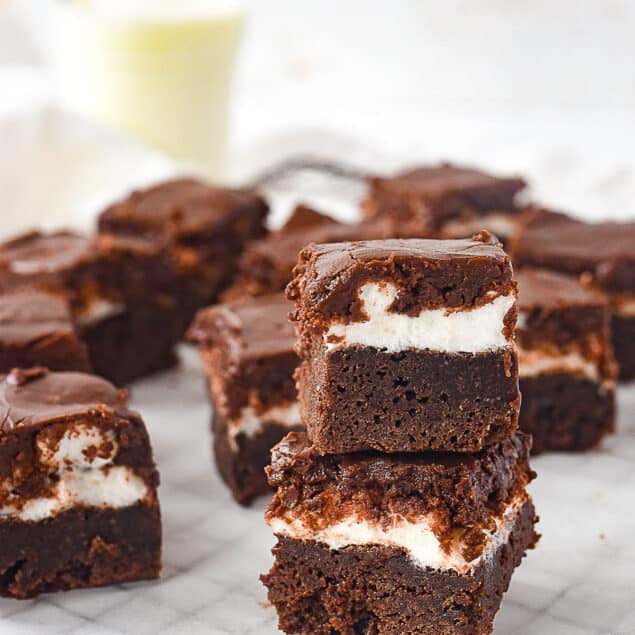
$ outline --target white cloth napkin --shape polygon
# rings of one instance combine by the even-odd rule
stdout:
[[[2,195],[0,206],[0,239],[37,227],[48,229],[64,227],[85,230],[93,229],[96,213],[131,189],[183,172],[176,164],[163,156],[117,133],[50,105],[38,105],[0,118],[0,191]]]

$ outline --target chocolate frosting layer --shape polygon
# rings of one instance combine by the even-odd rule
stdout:
[[[198,313],[188,333],[188,339],[204,346],[226,346],[232,339],[237,345],[236,349],[241,358],[258,357],[292,352],[296,339],[295,331],[288,317],[293,307],[283,293],[256,297],[205,308]]]
[[[436,199],[455,191],[476,190],[494,188],[503,188],[515,193],[524,188],[526,184],[523,179],[516,177],[497,177],[475,169],[457,166],[447,163],[441,165],[420,167],[402,172],[391,178],[384,178],[374,177],[373,186],[404,194],[418,194],[432,199]]]
[[[35,284],[51,288],[64,286],[60,276],[79,264],[91,260],[94,250],[93,242],[90,238],[70,232],[59,232],[47,234],[39,232],[30,232],[0,245],[0,289],[8,289]]]
[[[552,271],[527,267],[516,272],[516,279],[518,283],[518,308],[522,311],[529,311],[535,308],[539,308],[543,310],[556,310],[573,307],[607,307],[607,299],[600,293],[585,287],[575,278]]]
[[[424,309],[468,309],[490,301],[497,295],[505,295],[515,291],[510,259],[495,238],[487,232],[482,232],[471,239],[445,240],[421,239],[399,239],[311,245],[302,250],[293,280],[287,288],[287,296],[295,301],[298,309],[294,318],[299,321],[314,320],[313,329],[320,331],[317,321],[335,316],[357,319],[363,318],[357,291],[365,282],[387,280],[401,289],[391,308],[393,312],[417,315]]]
[[[134,234],[139,232],[149,237],[170,241],[191,236],[216,228],[219,223],[232,222],[246,210],[257,209],[266,217],[268,207],[264,199],[254,191],[213,187],[189,177],[166,182],[144,190],[135,191],[126,199],[106,209],[99,218],[99,230]]]
[[[534,210],[529,212],[512,244],[512,252],[515,262],[521,266],[531,266],[548,268],[575,276],[586,274],[594,284],[607,290],[620,293],[635,293],[635,222],[623,222],[586,223],[562,214],[541,210]]]
[[[0,296],[0,344],[15,346],[24,346],[46,337],[64,334],[72,333],[73,329],[70,310],[66,301],[61,297],[46,293],[33,290],[24,290],[5,294]]]
[[[80,416],[107,418],[115,416],[138,419],[138,415],[127,409],[126,404],[127,394],[125,390],[118,390],[109,382],[97,376],[78,372],[50,372],[42,367],[26,370],[15,369],[0,379],[0,431],[5,433],[17,427],[33,426],[70,420]]]

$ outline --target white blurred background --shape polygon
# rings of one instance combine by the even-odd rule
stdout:
[[[245,23],[234,84],[230,137],[230,176],[241,181],[282,157],[309,153],[374,169],[385,169],[408,162],[447,159],[481,165],[500,172],[521,172],[532,181],[534,195],[541,201],[590,218],[635,217],[635,3],[630,0],[448,0],[444,1],[378,0],[248,0],[243,3]],[[0,115],[23,113],[35,103],[51,103],[53,91],[50,71],[33,30],[20,22],[17,0],[0,0]],[[83,149],[84,179],[105,169]],[[16,171],[16,156],[7,158],[6,143],[0,159],[13,166],[12,183],[25,177]],[[153,166],[139,180],[169,168]],[[126,167],[122,187],[132,181]],[[25,160],[37,162],[30,147]],[[64,166],[64,176],[78,169]],[[112,172],[115,157],[106,162]]]

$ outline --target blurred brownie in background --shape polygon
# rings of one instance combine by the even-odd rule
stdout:
[[[54,370],[67,370],[90,371],[90,365],[87,349],[84,343],[80,341],[74,325],[67,301],[63,297],[36,290],[24,289],[0,295],[0,373],[7,373],[14,368],[27,368],[42,366]]]
[[[353,223],[342,223],[327,215],[302,205],[296,208],[287,222],[281,229],[273,232],[263,239],[250,243],[241,256],[235,285],[227,292],[225,298],[230,300],[244,295],[259,296],[283,291],[292,278],[292,272],[302,248],[311,243],[325,243],[386,238],[399,236],[408,237],[409,224],[404,224],[401,228],[391,219],[378,219]]]
[[[109,207],[99,217],[98,225],[101,236],[126,237],[144,241],[159,253],[168,268],[174,272],[176,284],[173,290],[185,330],[197,309],[216,302],[221,291],[231,283],[242,251],[247,242],[263,236],[266,232],[265,223],[268,213],[268,205],[262,197],[254,191],[213,187],[193,179],[177,179],[131,193],[126,199]]]
[[[525,180],[517,177],[498,177],[473,169],[444,163],[439,165],[412,168],[390,177],[375,176],[369,179],[369,194],[362,204],[362,209],[367,218],[392,217],[401,222],[417,223],[420,227],[422,236],[449,238],[468,237],[484,228],[505,242],[512,232],[521,209],[518,203],[518,195],[526,186]]]
[[[214,452],[218,469],[238,503],[248,504],[256,497],[268,491],[264,468],[269,464],[271,448],[282,439],[287,432],[301,428],[301,424],[293,375],[299,361],[293,349],[296,339],[294,329],[288,319],[288,314],[292,306],[282,293],[209,307],[198,313],[189,331],[189,339],[199,344],[201,357],[207,378],[213,409]]]
[[[94,238],[68,232],[43,233],[30,232],[0,245],[0,292],[28,288],[36,288],[63,297],[70,307],[72,318],[81,340],[86,343],[93,371],[120,385],[176,363],[174,348],[185,328],[174,293],[177,280],[158,253],[145,243],[130,239]]]
[[[635,380],[635,222],[617,222],[587,223],[564,215],[543,210],[533,210],[527,213],[510,246],[515,265],[519,267],[530,266],[552,269],[579,278],[585,286],[599,290],[607,295],[611,309],[611,327],[614,351],[619,367],[619,380]]]
[[[533,436],[532,452],[557,451],[579,451],[595,447],[605,435],[613,430],[615,409],[615,366],[612,354],[609,325],[610,317],[609,307],[604,296],[586,289],[573,278],[549,271],[526,268],[516,272],[519,289],[519,315],[516,333],[519,350],[519,371],[522,400],[520,415],[520,428]]]

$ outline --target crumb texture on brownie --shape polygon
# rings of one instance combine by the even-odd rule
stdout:
[[[335,453],[373,449],[383,451],[415,451],[430,450],[473,451],[510,435],[517,427],[520,398],[517,375],[518,370],[516,353],[510,349],[476,354],[410,350],[390,354],[377,348],[353,346],[327,352],[322,348],[304,361],[297,374],[302,417],[314,443],[322,452]]]

